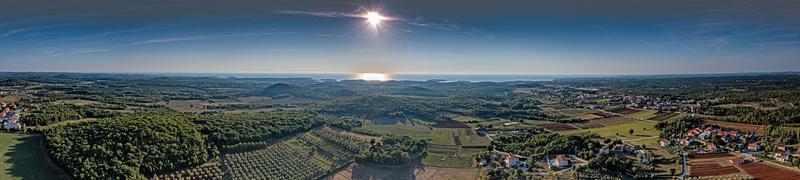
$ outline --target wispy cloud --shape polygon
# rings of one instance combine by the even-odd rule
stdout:
[[[42,30],[59,27],[68,26],[66,25],[49,25],[47,26],[33,27],[23,28],[13,29],[0,34],[0,38],[3,38],[11,36],[17,34],[36,31]]]
[[[211,39],[228,38],[236,38],[257,37],[262,36],[285,35],[294,35],[299,33],[291,32],[274,32],[270,33],[252,33],[230,34],[211,35],[199,36],[180,37],[168,38],[163,38],[140,41],[130,43],[121,45],[122,47],[143,45],[152,44],[167,43],[187,41],[207,40]]]
[[[70,51],[68,52],[57,53],[50,55],[53,56],[64,56],[71,55],[88,54],[93,53],[106,52],[111,50],[109,49],[79,49],[77,50]]]
[[[289,10],[273,10],[273,12],[282,14],[295,15],[303,15],[307,16],[324,17],[332,18],[341,17],[360,17],[362,16],[357,13],[352,12],[350,13],[345,12],[327,11],[309,11]]]

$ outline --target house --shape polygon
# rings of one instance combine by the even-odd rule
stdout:
[[[639,154],[640,160],[643,164],[648,164],[650,163],[649,158],[646,151],[641,149],[639,150],[637,150],[636,153]]]
[[[784,151],[785,153],[786,149],[786,148],[785,144],[781,143],[782,144],[777,144],[776,147],[779,151]]]
[[[564,167],[569,166],[569,163],[567,159],[562,155],[556,155],[555,158],[549,160],[549,165],[551,169],[554,168]]]
[[[759,150],[760,148],[761,147],[757,144],[755,143],[751,143],[747,145],[747,150],[751,152],[755,152]]]
[[[522,167],[523,166],[527,167],[527,163],[526,162],[528,158],[523,156],[520,156],[512,153],[508,153],[510,154],[506,157],[505,162],[506,166],[512,168]]]
[[[779,161],[781,162],[785,162],[789,160],[790,156],[791,155],[785,152],[780,152],[782,153],[777,153],[773,154],[773,158],[774,158]]]
[[[692,141],[693,143],[693,139],[691,138],[686,137],[681,139],[681,143],[685,145],[689,145]]]
[[[671,141],[663,138],[659,139],[660,146],[665,147],[667,147],[671,145]]]

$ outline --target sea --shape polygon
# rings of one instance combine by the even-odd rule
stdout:
[[[388,80],[392,80],[425,81],[429,80],[446,81],[459,81],[482,82],[496,82],[519,81],[551,81],[560,78],[573,78],[596,77],[602,77],[604,76],[586,75],[503,75],[493,74],[489,75],[481,74],[399,74],[389,74]],[[323,73],[154,73],[158,75],[171,76],[206,77],[221,77],[250,78],[302,78],[323,79],[346,80],[351,80],[358,79],[358,74],[345,74]]]

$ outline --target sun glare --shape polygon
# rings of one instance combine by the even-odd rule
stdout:
[[[373,26],[378,26],[383,20],[387,20],[387,18],[381,15],[377,12],[368,12],[362,17],[366,18],[368,23]]]
[[[388,80],[388,76],[387,74],[379,73],[362,73],[358,74],[358,79],[360,79],[368,81],[384,81]]]

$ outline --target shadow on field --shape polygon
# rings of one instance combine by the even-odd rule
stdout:
[[[17,139],[19,143],[12,145],[4,155],[4,156],[9,158],[4,163],[11,166],[5,171],[14,178],[38,180],[45,179],[62,179],[65,177],[58,178],[58,171],[54,170],[47,162],[44,156],[46,155],[41,144],[42,136],[36,135],[20,135]]]
[[[413,166],[395,167],[372,166],[366,165],[356,164],[352,170],[352,179],[369,179],[402,180],[411,180],[416,179],[414,173],[414,169],[418,167]]]

